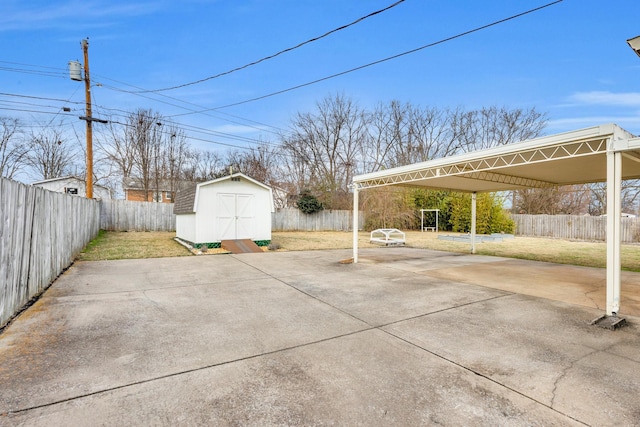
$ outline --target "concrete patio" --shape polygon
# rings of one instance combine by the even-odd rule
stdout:
[[[622,273],[622,313],[631,325],[613,332],[588,324],[604,311],[604,270],[399,247],[361,250],[359,264],[339,263],[350,256],[350,250],[227,255],[76,263],[0,335],[0,425],[386,425],[541,425],[640,425],[640,273]]]

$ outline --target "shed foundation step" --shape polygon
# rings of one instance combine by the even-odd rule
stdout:
[[[235,254],[246,253],[258,253],[263,252],[261,248],[254,242],[248,239],[244,239],[240,240],[225,240],[221,241],[222,248],[227,250]]]

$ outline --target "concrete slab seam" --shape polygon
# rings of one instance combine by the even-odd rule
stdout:
[[[438,358],[454,365],[466,371],[485,379],[490,382],[519,395],[524,398],[547,408],[556,413],[583,425],[588,426],[590,425],[550,406],[507,385],[497,381],[477,371],[443,356],[417,344],[386,330],[381,330],[385,333],[399,340],[417,348]]]
[[[155,377],[103,389],[47,403],[19,409],[5,411],[0,413],[4,415],[17,414],[48,407],[110,392],[165,379],[227,365],[259,358],[263,356],[268,356],[276,354],[322,343],[366,332],[377,329],[374,327],[368,327],[362,329],[309,342],[243,357],[211,364],[199,367],[162,375]]]
[[[240,262],[251,268],[252,268],[269,277],[274,280],[283,284],[288,287],[325,305],[367,325],[371,328],[376,328],[366,321],[357,317],[351,313],[346,312],[346,311],[327,302],[294,286],[275,276],[243,260],[236,258]],[[235,258],[235,254],[230,256]]]
[[[479,372],[445,357],[397,335],[382,328],[395,324],[455,309],[505,297],[515,295],[515,293],[506,291],[504,295],[500,295],[466,303],[436,311],[422,314],[381,325],[373,326],[367,322],[339,308],[284,281],[242,260],[238,260],[257,270],[280,282],[289,287],[294,289],[311,298],[341,312],[370,326],[369,330],[378,330],[394,338],[421,350],[460,368],[483,378],[490,382],[495,384],[549,409],[561,415],[586,426],[587,424],[546,404],[523,393],[513,388],[499,382]]]
[[[403,319],[401,320],[382,325],[374,326],[370,329],[376,329],[388,335],[428,353],[445,361],[483,378],[497,385],[513,392],[523,397],[547,408],[559,414],[584,425],[589,425],[583,422],[555,409],[554,408],[519,391],[497,381],[481,373],[438,354],[381,328],[394,324],[406,321],[411,319]],[[284,284],[314,299],[371,326],[369,323],[325,301],[300,289],[295,287],[272,275],[242,260],[238,260],[255,269]],[[492,297],[477,301],[474,301],[436,311],[412,317],[415,318],[425,317],[434,314],[487,301],[514,295],[516,293],[505,291],[507,294]]]

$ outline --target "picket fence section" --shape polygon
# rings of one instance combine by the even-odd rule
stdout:
[[[48,287],[50,283],[70,265],[78,254],[99,232],[99,205],[96,201],[69,195],[58,193],[0,178],[0,327],[4,326],[25,304]]]
[[[306,214],[295,208],[278,208],[272,216],[272,231],[348,231],[352,229],[353,221],[353,212],[349,210],[325,210],[312,214]],[[364,224],[364,215],[362,211],[359,212],[359,224]]]
[[[519,214],[511,216],[516,225],[516,235],[558,238],[574,240],[601,241],[606,241],[606,217],[602,216],[549,215],[534,215]],[[640,220],[637,218],[621,218],[621,240],[625,243],[632,243],[640,241]]]
[[[141,202],[110,199],[105,199],[100,202],[100,229],[110,231],[175,231],[176,227],[176,220],[173,211],[174,204],[170,203],[161,203]]]

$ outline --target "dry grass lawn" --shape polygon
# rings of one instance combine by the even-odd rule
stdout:
[[[81,254],[78,256],[78,260],[87,261],[126,259],[159,258],[164,257],[187,256],[192,255],[188,249],[173,240],[175,236],[175,232],[112,232],[100,231],[98,237],[88,244]]]
[[[485,242],[476,244],[476,254],[506,257],[576,265],[605,268],[606,262],[606,244],[602,242],[571,241],[555,239],[517,236],[513,239],[506,239],[502,242]],[[273,234],[273,241],[279,243],[285,250],[306,250],[348,248],[352,248],[352,234],[348,232],[278,232]],[[412,231],[406,231],[407,246],[461,253],[470,253],[470,243],[442,240],[437,238],[438,234],[453,235],[457,233],[445,232],[440,233]],[[622,245],[622,269],[632,271],[640,271],[640,245]],[[377,246],[369,243],[370,234],[365,232],[359,232],[359,247],[372,247]]]
[[[543,238],[519,237],[501,242],[492,242],[476,243],[477,254],[534,260],[604,268],[606,261],[606,245],[602,242],[585,242]],[[193,255],[187,249],[173,240],[175,233],[171,232],[100,232],[99,236],[87,246],[78,259],[87,261],[98,260],[184,256]],[[307,250],[344,249],[352,247],[352,232],[273,232],[272,242],[280,246],[280,250]],[[469,253],[470,247],[469,243],[448,241],[437,239],[437,233],[430,232],[408,231],[406,234],[407,246],[462,253]],[[624,270],[640,271],[640,245],[622,245],[622,266]],[[368,241],[370,234],[366,232],[359,232],[359,244],[360,248],[376,247]]]

